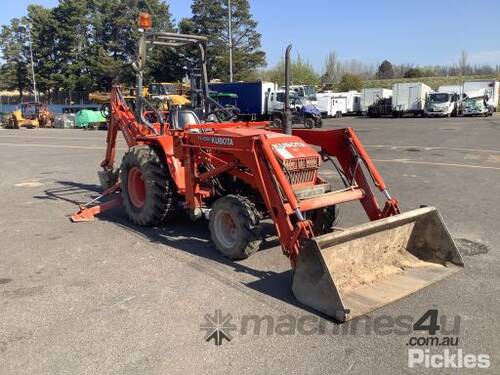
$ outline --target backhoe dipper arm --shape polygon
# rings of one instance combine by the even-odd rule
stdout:
[[[107,146],[105,158],[100,165],[106,170],[112,170],[114,165],[116,150],[116,141],[118,130],[121,131],[129,147],[131,147],[137,144],[136,138],[139,136],[145,135],[142,130],[142,126],[137,122],[135,117],[122,95],[121,90],[117,87],[112,87],[111,100],[110,120],[107,133]]]

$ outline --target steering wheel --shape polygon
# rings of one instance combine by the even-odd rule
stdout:
[[[107,119],[109,119],[111,115],[111,104],[109,103],[105,103],[101,105],[100,111],[101,115]]]
[[[226,107],[222,108],[217,108],[211,111],[206,114],[205,118],[209,118],[212,114],[216,117],[219,122],[227,122],[235,120],[240,112],[239,108],[233,107]]]

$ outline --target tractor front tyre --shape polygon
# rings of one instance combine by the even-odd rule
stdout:
[[[281,129],[282,127],[282,119],[279,117],[274,117],[272,121],[272,127],[274,128]]]
[[[153,226],[159,224],[173,214],[175,210],[175,187],[166,165],[160,158],[153,148],[144,145],[132,147],[124,156],[121,167],[121,189],[124,207],[129,220],[138,225],[143,226]]]
[[[317,128],[321,128],[323,126],[323,122],[321,118],[317,118],[319,119],[316,119],[315,123],[315,127]]]
[[[310,129],[314,128],[315,124],[315,120],[312,118],[308,118],[310,117],[304,119],[304,125],[306,129]]]
[[[228,195],[218,199],[214,204],[210,212],[209,221],[209,229],[211,234],[211,238],[217,249],[225,256],[234,260],[241,260],[247,258],[258,250],[262,239],[262,228],[260,224],[260,215],[250,200],[242,196],[236,195]]]

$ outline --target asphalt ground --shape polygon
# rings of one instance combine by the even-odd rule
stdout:
[[[451,326],[459,318],[459,328],[451,334],[460,340],[450,351],[490,355],[490,369],[461,369],[463,373],[499,373],[500,248],[500,115],[492,118],[406,119],[345,118],[326,121],[325,128],[354,127],[384,178],[391,194],[399,199],[404,211],[423,204],[436,205],[464,253],[465,269],[417,293],[374,312],[362,320],[340,326],[330,321],[321,320],[319,315],[296,302],[290,291],[291,270],[273,235],[266,239],[261,251],[244,261],[231,262],[219,255],[210,242],[206,221],[192,223],[183,217],[161,228],[140,228],[128,223],[121,209],[115,209],[88,223],[70,223],[68,216],[77,210],[77,204],[97,196],[100,190],[96,172],[104,154],[105,132],[55,129],[19,130],[0,130],[0,374],[272,374],[376,374],[427,373],[426,367],[408,368],[410,337],[429,337],[428,332],[380,328],[381,319],[392,321],[405,316],[414,322],[430,309],[438,309],[442,328]],[[219,346],[204,340],[205,332],[201,328],[217,310],[230,319],[224,327],[232,339]],[[358,203],[342,206],[339,227],[367,221]],[[264,321],[256,335],[251,324],[245,333],[243,324],[255,314]],[[444,347],[419,346],[442,355]],[[127,147],[122,140],[119,144],[119,159]]]

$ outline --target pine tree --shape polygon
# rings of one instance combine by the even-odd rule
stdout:
[[[54,75],[58,69],[58,65],[56,59],[57,52],[54,46],[54,41],[56,38],[56,29],[55,31],[56,20],[54,19],[52,10],[38,5],[30,5],[28,8],[28,17],[31,28],[35,74],[37,86],[37,90],[49,97],[51,89],[53,90],[56,85]]]
[[[130,64],[134,58],[139,37],[137,22],[139,11],[149,11],[152,15],[153,31],[166,31],[171,32],[175,31],[168,5],[160,0],[137,1],[129,0],[125,6],[123,0],[92,0],[91,16],[92,22],[92,43],[95,47],[91,54],[91,63],[93,74],[96,79],[96,87],[107,91],[113,83],[134,84],[134,74]],[[151,81],[174,81],[182,78],[182,69],[175,53],[166,48],[154,48],[148,52],[147,69],[145,77]]]
[[[225,81],[229,80],[229,44],[228,21],[228,0],[194,0],[191,7],[193,16],[189,19],[183,19],[180,24],[182,32],[208,36],[208,61],[209,79],[217,78]],[[235,80],[242,80],[249,76],[258,68],[265,64],[265,54],[261,49],[261,35],[256,30],[257,23],[252,17],[248,0],[231,0],[232,25],[233,69]]]
[[[380,66],[379,66],[377,74],[377,78],[382,79],[390,79],[394,77],[394,70],[393,66],[388,60],[384,60]]]
[[[3,88],[10,90],[16,89],[22,99],[25,92],[29,89],[30,85],[29,70],[30,66],[28,36],[27,28],[28,23],[26,18],[19,19],[14,17],[8,25],[3,25],[0,34],[0,47],[2,54],[3,63],[0,72],[0,78]]]

